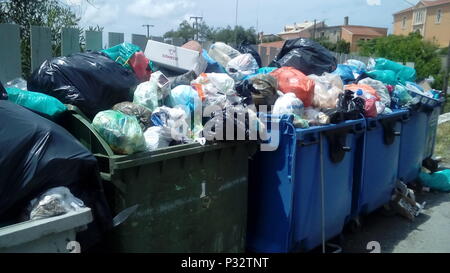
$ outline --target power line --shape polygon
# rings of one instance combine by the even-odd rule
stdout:
[[[194,25],[196,30],[196,39],[198,42],[199,38],[199,27],[198,20],[202,20],[204,18],[201,16],[192,16],[190,17],[191,21],[193,18],[195,21]]]
[[[149,31],[150,27],[156,27],[153,25],[147,24],[143,24],[145,25],[142,25],[142,27],[146,27],[147,29],[147,39],[151,38],[150,37]]]

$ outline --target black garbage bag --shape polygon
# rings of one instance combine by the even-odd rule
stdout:
[[[299,70],[306,75],[316,74],[314,75],[321,75],[325,72],[331,73],[337,68],[337,61],[331,52],[318,43],[312,40],[304,38],[295,39],[286,41],[280,52],[269,66],[271,67],[287,67],[285,66],[293,67]]]
[[[242,80],[236,83],[235,86],[236,91],[238,94],[242,99],[241,103],[242,102],[245,105],[249,105],[253,103],[251,90],[254,88],[248,79],[246,80]]]
[[[107,57],[101,54],[95,53],[77,53],[66,57],[59,57],[47,60],[37,69],[33,72],[27,86],[29,90],[44,93],[52,96],[58,99],[65,104],[73,104],[82,110],[91,120],[98,112],[109,109],[117,103],[132,100],[131,89],[135,87],[139,82],[133,72],[123,67]]]
[[[121,112],[124,114],[134,116],[136,117],[144,133],[149,127],[153,126],[151,119],[152,112],[147,107],[137,104],[130,102],[121,102],[123,103],[116,104],[112,109],[112,110],[116,110]]]
[[[112,227],[112,217],[103,192],[96,158],[79,142],[73,136],[60,126],[24,108],[9,101],[0,100],[0,145],[1,149],[0,158],[0,222],[18,220],[28,206],[30,201],[51,188],[62,186],[69,188],[73,195],[82,200],[86,206],[91,208],[95,221],[88,225],[88,229],[80,234],[79,241],[83,248],[91,246],[100,240],[103,234]]]
[[[171,90],[172,89],[180,85],[190,85],[191,83],[191,81],[195,80],[197,77],[196,73],[194,71],[190,71],[181,75],[172,77],[169,77],[169,82]]]
[[[339,113],[340,111],[343,115],[343,119],[346,120],[354,120],[362,118],[362,115],[364,115],[364,111],[365,103],[364,99],[360,97],[354,97],[354,92],[350,90],[345,90],[345,92],[340,94],[338,98],[337,109]]]
[[[8,99],[8,95],[6,91],[1,82],[0,80],[0,100],[6,100]]]
[[[242,42],[238,48],[238,51],[243,54],[244,54],[248,53],[252,55],[256,61],[259,67],[262,67],[262,63],[261,58],[258,52],[252,47],[251,47],[250,43],[246,42]]]
[[[239,141],[244,140],[260,140],[260,137],[267,139],[267,131],[266,127],[257,116],[257,114],[251,109],[242,105],[235,105],[226,107],[220,111],[211,114],[211,118],[205,124],[203,131],[203,136],[209,141],[219,141],[224,140],[231,141],[235,140]]]

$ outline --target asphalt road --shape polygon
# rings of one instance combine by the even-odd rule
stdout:
[[[423,193],[416,193],[416,199],[419,203],[426,202],[425,210],[413,222],[399,215],[395,215],[383,209],[377,211],[363,219],[362,227],[359,232],[353,233],[348,231],[344,232],[344,238],[342,248],[342,253],[367,253],[372,252],[367,249],[367,244],[372,241],[376,241],[380,243],[381,249],[381,253],[450,253],[450,193],[425,192]]]

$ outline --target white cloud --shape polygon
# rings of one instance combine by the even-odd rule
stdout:
[[[105,26],[112,23],[117,21],[119,17],[122,18],[127,17],[121,14],[121,10],[119,6],[115,4],[102,3],[95,6],[89,5],[85,11],[82,17],[82,24],[87,25],[91,25],[95,26],[96,25]]]
[[[368,5],[373,6],[380,6],[381,4],[381,0],[366,0]]]
[[[195,3],[191,1],[187,0],[177,0],[173,1],[161,0],[136,0],[126,8],[127,12],[133,15],[148,19],[168,19],[180,16],[186,14],[191,8],[195,7]]]

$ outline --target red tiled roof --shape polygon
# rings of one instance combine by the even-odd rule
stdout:
[[[428,7],[435,6],[439,5],[446,4],[450,3],[450,0],[437,0],[433,1],[427,0],[429,1],[421,1],[424,5]]]
[[[444,4],[449,4],[450,2],[450,0],[436,0],[432,1],[430,0],[426,1],[424,0],[419,2],[413,7],[408,8],[395,13],[393,14],[395,15],[407,12],[412,10],[420,3],[422,3],[425,7],[429,7],[436,6]]]
[[[285,41],[278,41],[274,42],[264,43],[259,44],[259,46],[265,47],[269,47],[280,48],[280,50],[283,46]]]
[[[386,36],[387,34],[387,28],[381,28],[362,26],[342,26],[342,28],[350,32],[354,35],[373,36]]]

